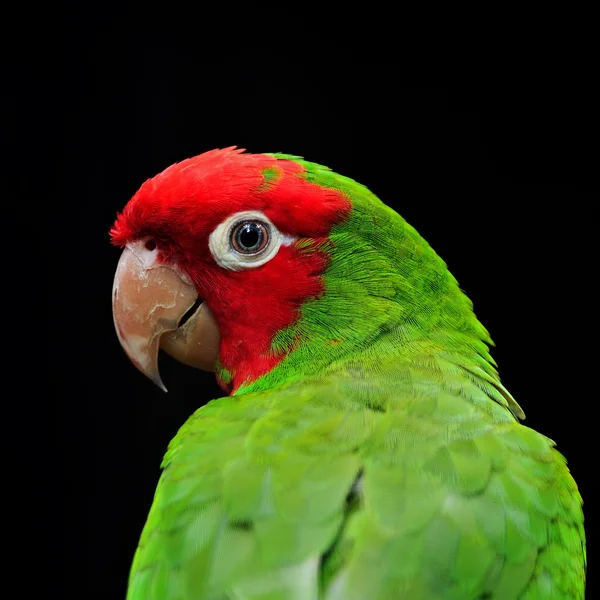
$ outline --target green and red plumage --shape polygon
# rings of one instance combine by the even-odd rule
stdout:
[[[297,321],[299,307],[309,298],[320,296],[323,291],[323,274],[329,261],[329,254],[318,246],[325,243],[332,226],[350,212],[349,200],[335,190],[316,186],[297,176],[305,170],[297,162],[277,160],[274,156],[242,154],[240,150],[229,149],[209,152],[174,165],[143,185],[118,219],[112,232],[114,241],[122,245],[129,239],[149,234],[159,239],[166,260],[176,260],[199,287],[200,294],[214,310],[222,335],[221,364],[234,375],[234,389],[248,379],[253,380],[271,370],[287,352],[273,352],[272,340],[276,333]],[[291,246],[282,249],[269,265],[269,269],[226,272],[213,262],[207,243],[208,234],[228,215],[247,208],[249,196],[253,200],[252,207],[261,210],[283,229],[293,230],[314,244],[311,252],[307,247]],[[209,203],[189,204],[189,198],[211,198]],[[282,194],[294,204],[288,205],[279,201]],[[266,307],[270,311],[268,318],[263,318]],[[255,322],[262,322],[260,327],[253,327]]]
[[[222,386],[230,394],[199,409],[179,431],[165,458],[163,475],[132,567],[129,598],[254,599],[523,598],[583,598],[585,553],[581,500],[563,459],[550,440],[518,423],[522,410],[501,383],[487,347],[492,341],[444,263],[410,225],[361,185],[321,166],[287,155],[251,155],[235,149],[216,150],[179,163],[144,184],[118,218],[110,234],[121,247],[138,239],[152,238],[158,246],[158,263],[176,265],[190,280],[213,313],[221,336],[217,369]],[[231,270],[219,266],[209,246],[209,236],[228,216],[250,210],[262,212],[287,239],[270,261],[255,268]]]

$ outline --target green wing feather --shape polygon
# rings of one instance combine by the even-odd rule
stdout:
[[[216,400],[196,412],[174,438],[163,464],[164,469],[133,565],[128,598],[132,600],[350,600],[406,598],[507,599],[583,598],[584,557],[581,500],[563,459],[547,438],[517,423],[508,409],[489,399],[490,388],[474,382],[469,372],[438,356],[422,356],[409,367],[384,361],[368,374],[359,363],[334,367],[313,381],[300,381],[269,392],[256,392]]]

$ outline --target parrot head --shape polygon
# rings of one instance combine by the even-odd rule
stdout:
[[[110,232],[113,244],[123,248],[113,285],[113,316],[119,340],[132,362],[164,390],[157,366],[159,348],[189,366],[216,371],[218,381],[227,393],[268,387],[311,372],[358,351],[369,351],[382,331],[394,331],[394,345],[429,337],[442,346],[445,340],[462,343],[487,357],[487,333],[472,314],[472,307],[443,262],[413,228],[363,186],[324,167],[290,155],[246,153],[236,147],[209,151],[171,166],[142,185],[117,218]]]
[[[271,347],[275,334],[296,323],[303,303],[324,293],[323,274],[331,258],[324,247],[332,227],[347,218],[351,207],[348,198],[338,190],[319,186],[302,177],[306,169],[298,162],[269,155],[248,154],[237,148],[210,151],[176,164],[144,183],[118,216],[110,232],[113,243],[123,248],[113,284],[113,315],[118,338],[132,362],[164,390],[157,364],[159,347],[185,364],[208,370],[218,370],[221,383],[228,391],[271,370],[288,352]]]

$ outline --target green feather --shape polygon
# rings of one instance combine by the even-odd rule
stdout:
[[[321,166],[287,155],[275,155],[281,160],[294,160],[306,168],[302,176],[314,184],[341,190],[353,204],[350,219],[334,228],[326,248],[332,260],[324,276],[326,294],[303,304],[298,322],[273,337],[272,348],[290,350],[285,359],[268,374],[241,387],[234,396],[213,401],[196,412],[173,439],[163,463],[163,471],[132,568],[128,596],[130,600],[277,600],[508,599],[584,598],[585,544],[581,499],[564,460],[549,439],[517,422],[525,414],[501,383],[488,349],[491,339],[472,311],[472,306],[440,258],[412,227],[362,186]],[[276,186],[279,174],[276,168],[264,173],[265,185]],[[307,253],[315,249],[311,239],[294,242]]]

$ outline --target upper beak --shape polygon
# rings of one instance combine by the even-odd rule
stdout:
[[[156,251],[146,249],[144,239],[126,245],[119,261],[114,279],[112,306],[115,326],[120,343],[133,364],[166,392],[158,370],[158,355],[159,347],[181,362],[205,370],[214,370],[218,354],[220,337],[216,322],[208,306],[201,304],[180,328],[181,319],[196,304],[198,297],[196,289],[177,268],[171,265],[156,262]]]

